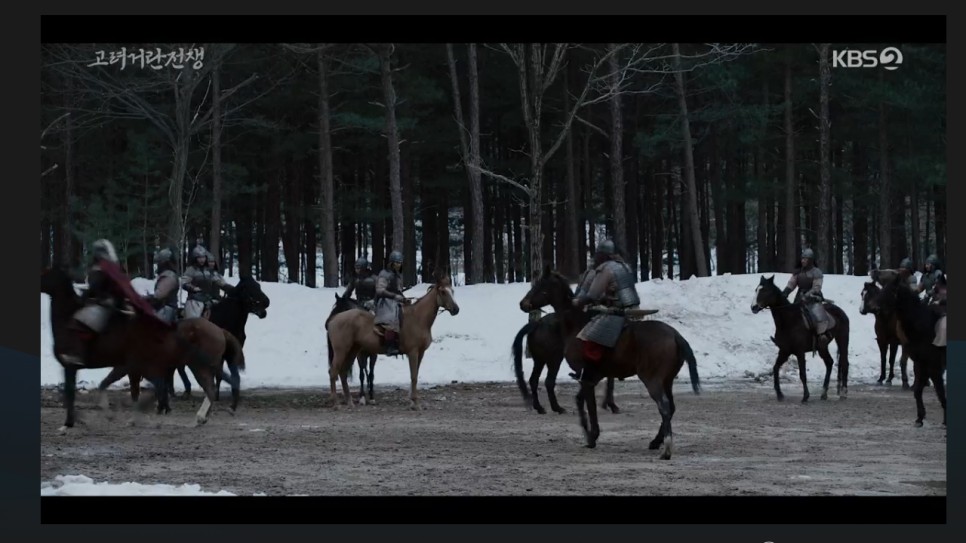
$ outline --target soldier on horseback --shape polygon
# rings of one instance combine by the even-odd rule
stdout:
[[[174,323],[177,319],[179,277],[175,269],[175,263],[171,249],[164,248],[155,257],[158,276],[154,288],[154,292],[144,299],[155,309],[159,318],[168,323]]]
[[[926,259],[925,270],[920,279],[918,284],[914,292],[921,293],[925,292],[925,298],[927,303],[931,302],[934,296],[934,289],[937,283],[938,279],[944,275],[940,267],[939,260],[937,256],[933,254]]]
[[[197,245],[191,253],[194,260],[185,271],[182,288],[189,293],[185,306],[184,317],[189,318],[201,317],[208,318],[213,297],[211,291],[223,290],[230,293],[233,287],[227,284],[219,274],[210,270],[208,266],[209,253],[203,246]]]
[[[583,346],[582,352],[584,361],[599,363],[606,351],[614,347],[627,321],[623,314],[606,312],[610,309],[624,310],[638,308],[640,301],[636,288],[634,273],[617,253],[614,243],[609,239],[601,242],[596,248],[593,265],[593,271],[585,274],[573,301],[574,306],[580,308],[593,303],[606,309],[592,318],[577,335]],[[570,375],[579,381],[585,373],[582,368],[579,372]]]
[[[381,271],[377,278],[375,288],[375,315],[374,324],[383,327],[388,356],[399,356],[399,340],[401,305],[407,301],[403,293],[403,280],[402,275],[403,257],[401,251],[393,250],[389,257],[388,268]]]
[[[60,358],[65,364],[80,367],[86,366],[89,361],[90,349],[97,337],[105,332],[112,319],[119,311],[126,311],[130,306],[136,312],[149,316],[164,328],[172,326],[156,316],[155,311],[144,299],[134,291],[129,279],[120,266],[118,258],[112,243],[104,238],[94,242],[92,248],[92,262],[88,270],[88,288],[85,294],[85,306],[75,313],[71,328],[75,331],[80,344],[75,353],[62,353]]]
[[[913,271],[913,264],[910,258],[907,257],[902,259],[899,265],[898,272],[899,278],[901,282],[900,284],[907,286],[915,291],[917,288],[917,281]]]
[[[357,301],[361,303],[364,308],[370,311],[374,311],[374,300],[376,292],[376,278],[373,274],[368,260],[364,257],[359,257],[355,264],[354,271],[355,273],[353,278],[348,285],[342,296],[344,298],[348,298],[355,292]]]
[[[801,256],[801,267],[792,275],[782,293],[786,298],[794,289],[799,288],[793,303],[804,303],[807,309],[806,314],[810,327],[814,332],[816,336],[825,336],[831,341],[834,323],[824,308],[824,297],[822,293],[823,273],[816,265],[814,252],[810,249],[805,249]]]
[[[206,251],[207,262],[206,262],[208,270],[212,275],[220,277],[220,273],[218,263],[214,256],[210,251]],[[211,306],[216,305],[222,298],[221,289],[217,283],[211,282],[208,292],[211,298]]]

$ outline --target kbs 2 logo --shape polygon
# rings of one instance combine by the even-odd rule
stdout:
[[[833,67],[860,68],[873,68],[880,66],[886,70],[896,70],[903,61],[903,56],[901,51],[895,47],[888,47],[880,51],[874,50],[835,50],[832,55]]]

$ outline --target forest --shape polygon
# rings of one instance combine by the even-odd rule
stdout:
[[[904,61],[895,69],[834,67],[833,52],[843,49],[879,50],[896,44],[767,43],[727,44],[658,43],[548,44],[323,44],[78,44],[46,43],[41,48],[41,266],[60,264],[82,269],[92,240],[110,238],[130,276],[153,277],[153,255],[162,247],[174,248],[182,262],[198,240],[217,257],[221,268],[267,281],[330,287],[346,284],[358,256],[366,256],[378,272],[394,248],[404,252],[406,284],[429,280],[436,268],[465,275],[465,284],[524,282],[547,263],[576,280],[601,238],[612,237],[641,280],[792,271],[804,247],[812,247],[825,274],[865,275],[874,267],[892,268],[908,255],[919,269],[928,254],[946,255],[945,44],[899,44]]]

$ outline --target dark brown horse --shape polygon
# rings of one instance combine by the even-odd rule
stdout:
[[[122,368],[121,375],[133,370],[150,381],[158,398],[159,411],[170,410],[164,378],[169,370],[185,362],[205,391],[206,398],[197,415],[198,425],[206,422],[213,398],[213,368],[220,363],[220,357],[225,347],[225,337],[221,329],[202,319],[183,320],[177,329],[164,327],[149,318],[137,313],[132,318],[118,312],[90,347],[87,368],[92,369],[109,367]],[[84,305],[74,289],[72,278],[65,270],[56,266],[41,273],[41,291],[50,297],[50,321],[54,343],[54,354],[65,370],[65,405],[67,416],[62,432],[75,424],[76,367],[64,364],[62,355],[72,353],[80,347],[76,334],[70,327],[74,313]],[[106,404],[106,396],[101,395],[101,405]]]
[[[448,311],[454,316],[459,313],[448,274],[444,274],[428,289],[428,293],[411,304],[402,307],[398,350],[409,358],[411,381],[410,409],[420,410],[417,387],[418,373],[424,354],[432,343],[431,328],[440,310]],[[336,393],[336,379],[340,377],[346,404],[351,408],[353,404],[347,380],[348,369],[358,354],[384,354],[387,349],[375,329],[373,313],[360,309],[352,309],[336,314],[325,327],[332,347],[329,369],[331,395],[334,410],[338,408]]]
[[[540,414],[545,414],[547,410],[540,404],[538,392],[539,379],[544,367],[547,367],[547,375],[544,382],[551,408],[555,412],[561,414],[567,412],[558,403],[555,393],[556,379],[564,358],[564,348],[565,344],[564,325],[559,313],[555,312],[543,316],[539,320],[529,322],[520,329],[512,344],[512,353],[516,378],[525,402],[530,402],[532,393],[532,407]],[[529,392],[524,379],[522,362],[523,341],[525,337],[533,362],[533,366],[529,380]],[[615,414],[620,412],[614,400],[614,378],[608,378],[605,398],[601,406]],[[580,326],[589,321],[589,315],[581,312],[584,322]],[[572,299],[573,293],[571,289],[570,294]]]
[[[877,381],[878,384],[886,383],[891,385],[894,378],[894,369],[897,353],[901,343],[897,328],[898,320],[894,313],[884,313],[881,307],[876,312],[869,308],[879,294],[881,290],[875,282],[865,282],[861,295],[860,315],[873,314],[875,318],[874,329],[880,353],[880,375]],[[910,390],[907,374],[907,367],[908,355],[904,346],[900,362],[900,366],[902,385],[903,390]],[[888,352],[889,372],[886,380],[886,360]]]
[[[366,404],[365,386],[365,382],[368,377],[368,399],[369,403],[375,403],[373,386],[374,368],[378,355],[364,353],[360,351],[357,356],[357,360],[360,372],[360,404]],[[356,309],[367,311],[358,301],[348,297],[343,297],[336,293],[335,294],[336,301],[325,324],[326,329],[334,316],[345,311]],[[326,331],[326,338],[328,354],[331,368],[331,361],[333,356],[333,352],[329,334]],[[348,366],[348,375],[352,376],[352,366]],[[368,373],[366,370],[366,363],[368,360]]]
[[[804,303],[790,303],[774,282],[774,275],[766,279],[762,274],[759,286],[756,289],[756,299],[750,310],[756,314],[765,309],[771,309],[777,333],[771,339],[780,349],[773,369],[774,387],[779,401],[783,401],[784,397],[779,382],[779,369],[793,354],[797,358],[803,390],[802,402],[806,403],[810,395],[807,384],[805,357],[805,352],[817,350],[826,366],[826,372],[821,399],[827,400],[831,373],[834,362],[828,350],[829,340],[822,338],[816,338],[814,332],[807,326]],[[841,308],[829,302],[824,302],[826,311],[837,321],[832,331],[837,347],[839,359],[837,378],[837,392],[841,399],[847,398],[848,356],[848,347],[850,330],[848,317]]]
[[[689,344],[677,330],[665,323],[656,320],[640,321],[628,321],[613,349],[609,349],[599,362],[584,364],[581,352],[581,341],[575,337],[586,320],[585,312],[572,306],[572,292],[566,279],[547,265],[521,303],[522,310],[551,304],[562,317],[565,340],[565,359],[576,372],[582,369],[581,388],[576,397],[576,403],[589,448],[594,448],[600,433],[596,410],[595,387],[604,378],[625,378],[636,375],[640,378],[653,400],[657,403],[662,422],[656,436],[649,444],[649,449],[655,450],[664,444],[662,459],[670,459],[672,452],[672,432],[671,421],[675,408],[672,391],[674,381],[684,363],[688,363],[691,384],[695,393],[700,395],[700,383],[694,354]]]
[[[931,379],[944,412],[942,425],[946,426],[946,397],[943,374],[945,370],[946,347],[938,347],[933,344],[936,332],[935,328],[939,315],[922,302],[916,294],[909,289],[901,286],[898,281],[885,284],[876,298],[870,305],[872,310],[896,314],[907,340],[906,347],[913,362],[914,381],[913,388],[917,409],[916,427],[922,427],[926,411],[921,397],[927,381]]]

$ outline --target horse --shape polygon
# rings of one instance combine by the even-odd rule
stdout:
[[[426,351],[432,343],[431,328],[440,310],[447,311],[455,317],[460,309],[455,301],[450,279],[448,273],[438,274],[435,283],[429,286],[426,294],[411,304],[401,307],[399,342],[399,351],[408,357],[411,377],[410,409],[417,410],[421,409],[418,397],[417,385],[418,371]],[[353,403],[347,380],[347,375],[353,359],[360,354],[372,355],[383,354],[387,352],[374,323],[375,316],[367,310],[351,309],[332,316],[326,327],[331,347],[329,363],[330,389],[334,409],[338,409],[336,394],[336,378],[340,376],[346,405],[352,407]]]
[[[891,282],[886,284],[870,305],[872,310],[893,313],[897,316],[907,340],[904,350],[908,349],[909,356],[913,361],[914,382],[913,391],[917,407],[916,427],[922,427],[925,416],[925,411],[922,396],[926,381],[931,379],[943,410],[943,426],[946,426],[946,396],[943,375],[945,368],[946,347],[938,347],[933,344],[935,337],[935,325],[940,318],[909,289],[901,287],[898,282]]]
[[[378,355],[374,354],[365,354],[360,351],[357,357],[360,373],[360,402],[364,404],[366,402],[365,389],[365,382],[367,378],[369,383],[368,388],[368,399],[369,403],[375,403],[373,387],[374,368]],[[366,310],[361,303],[356,300],[349,297],[343,297],[335,293],[336,301],[325,324],[327,329],[329,323],[335,315],[353,309]],[[326,334],[327,348],[331,368],[331,362],[333,354],[331,343],[331,339],[327,330]],[[348,369],[349,377],[353,373],[351,364]],[[368,358],[368,371],[367,373],[365,365]]]
[[[223,379],[230,383],[232,394],[232,401],[229,412],[235,413],[240,399],[240,380],[239,369],[244,367],[243,346],[246,338],[245,327],[249,314],[255,314],[261,319],[266,317],[270,300],[263,292],[258,282],[249,276],[243,276],[227,296],[212,307],[209,320],[224,330],[226,345],[221,360],[228,366],[230,377],[220,366],[215,373],[215,392],[214,401],[220,401],[220,386]],[[185,387],[184,397],[190,397],[190,385],[183,364],[171,369],[165,380],[168,396],[174,396],[174,376],[175,368],[181,374]],[[136,372],[128,372],[132,399],[137,402],[141,376]],[[100,390],[106,388],[123,377],[125,373],[116,367],[99,385]]]
[[[548,367],[545,385],[552,410],[560,415],[567,411],[559,405],[555,393],[556,378],[564,358],[564,340],[563,323],[559,313],[555,312],[543,316],[538,320],[529,322],[522,327],[515,337],[511,347],[516,378],[525,402],[529,402],[532,394],[532,408],[540,414],[546,414],[546,411],[540,403],[538,393],[539,379],[544,367]],[[529,380],[530,392],[524,381],[522,363],[522,344],[525,336],[532,360],[533,366]],[[602,404],[603,408],[610,409],[612,413],[619,413],[619,409],[614,400],[614,378],[608,378],[605,400]],[[574,294],[568,285],[571,299]],[[589,315],[585,320],[589,322]]]
[[[806,376],[805,355],[807,351],[818,352],[826,366],[826,372],[821,399],[827,400],[831,373],[834,362],[828,348],[830,340],[823,338],[816,338],[813,330],[807,326],[805,313],[807,309],[803,303],[790,303],[774,282],[774,275],[767,279],[762,275],[751,310],[755,315],[764,309],[771,309],[776,328],[775,334],[771,339],[780,350],[773,368],[774,386],[778,401],[783,401],[784,397],[779,382],[779,369],[793,354],[797,358],[803,390],[802,403],[806,403],[810,396]],[[829,301],[823,301],[826,311],[837,321],[832,331],[838,352],[839,362],[837,377],[837,393],[841,399],[847,398],[848,356],[848,348],[850,329],[848,317],[842,309]]]
[[[700,385],[695,356],[689,343],[674,327],[657,320],[627,321],[614,348],[597,363],[584,364],[581,352],[581,342],[576,336],[586,319],[585,312],[571,305],[572,294],[567,279],[547,265],[521,302],[521,309],[525,311],[548,305],[553,306],[562,319],[564,334],[564,355],[569,365],[576,371],[583,369],[581,388],[575,398],[588,448],[595,448],[600,434],[594,395],[596,386],[603,378],[624,378],[636,375],[641,379],[653,400],[657,403],[662,422],[656,436],[649,444],[650,451],[665,446],[660,459],[670,459],[672,452],[672,434],[671,419],[675,411],[672,389],[673,382],[683,365],[687,361],[693,392],[700,395]]]
[[[164,377],[170,369],[187,361],[189,367],[204,390],[206,397],[196,416],[197,424],[205,424],[213,398],[213,368],[225,347],[225,337],[220,329],[203,319],[190,319],[180,322],[177,328],[166,328],[149,317],[138,313],[131,317],[119,312],[113,316],[103,332],[89,345],[86,370],[109,367],[122,368],[123,372],[134,371],[148,379],[155,387],[159,412],[170,411]],[[75,332],[71,327],[73,316],[84,304],[73,287],[73,281],[68,272],[60,267],[53,267],[41,272],[41,291],[50,297],[50,322],[54,343],[54,355],[65,371],[64,400],[67,414],[62,433],[75,426],[76,375],[79,368],[64,363],[62,356],[81,346]],[[107,398],[99,388],[101,407],[106,407]]]
[[[897,330],[898,320],[894,313],[890,314],[884,313],[880,310],[874,312],[870,309],[870,305],[879,294],[881,289],[877,285],[875,281],[865,282],[861,295],[860,315],[873,314],[875,317],[874,329],[876,336],[876,340],[879,348],[881,368],[877,384],[887,383],[891,385],[894,378],[894,369],[896,357],[901,341]],[[910,390],[907,374],[907,366],[908,354],[904,346],[900,362],[901,377],[903,390]],[[888,379],[886,379],[886,357],[889,352],[889,372]]]

